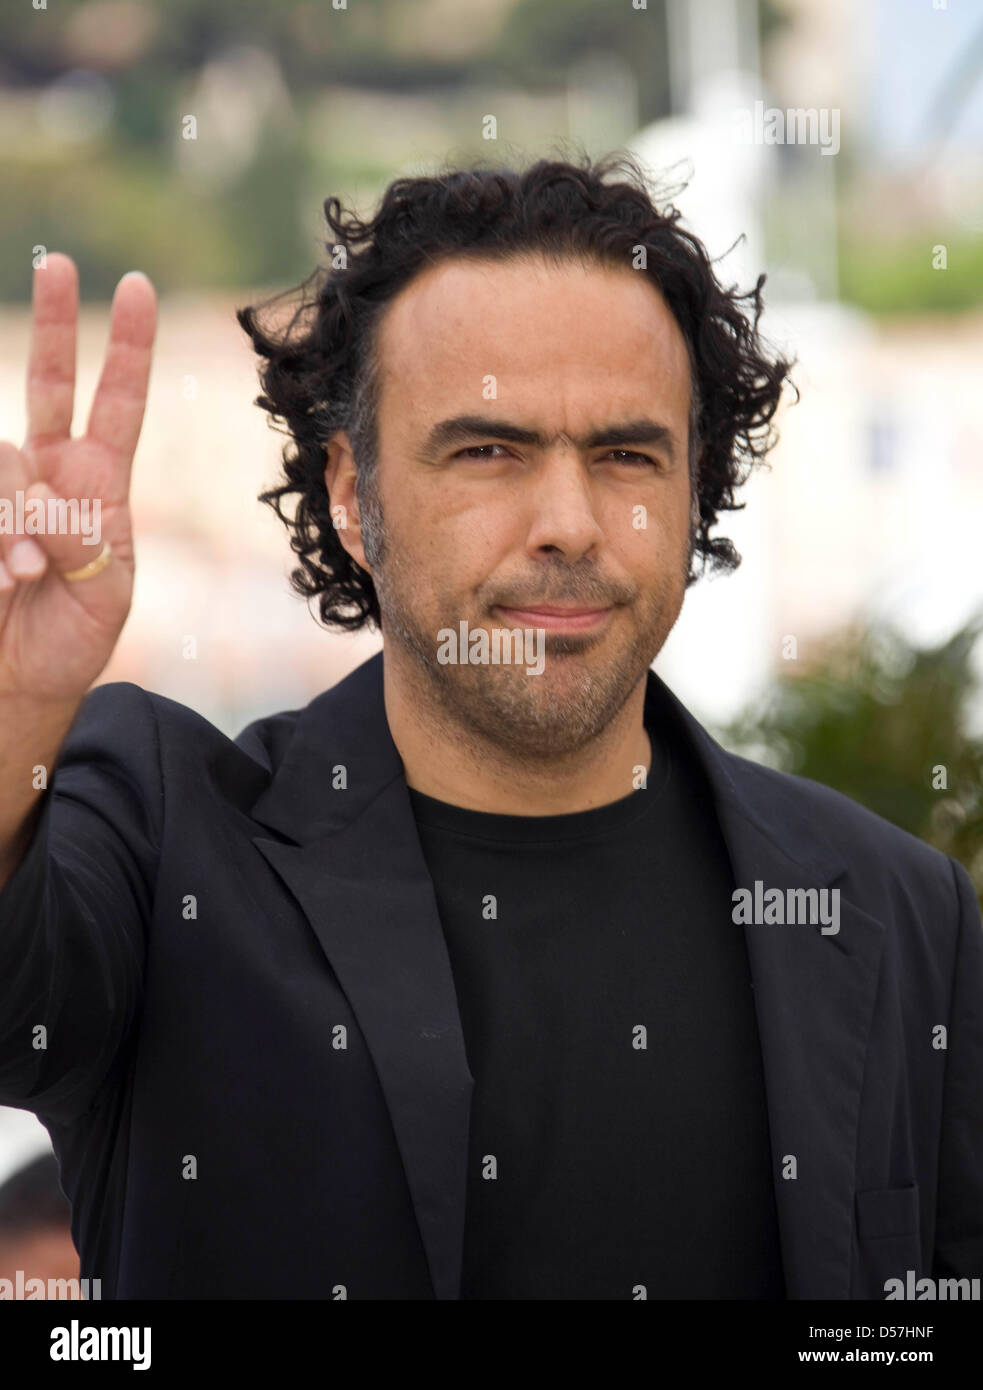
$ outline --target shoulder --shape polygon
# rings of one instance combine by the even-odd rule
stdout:
[[[731,775],[755,806],[767,807],[770,824],[795,828],[800,839],[814,837],[834,849],[850,874],[883,889],[889,883],[914,885],[951,907],[957,894],[953,861],[949,856],[838,790],[815,780],[774,769],[733,754],[727,754]]]
[[[208,819],[213,828],[224,814],[248,813],[279,767],[300,711],[278,711],[252,721],[236,736],[229,735],[191,707],[130,682],[108,682],[92,689],[83,701],[57,758],[54,785],[61,797],[103,808],[147,806],[161,834],[169,823],[181,832]]]
[[[113,747],[132,762],[142,751],[156,751],[158,757],[166,762],[169,754],[180,752],[184,761],[225,756],[249,759],[269,771],[275,768],[292,733],[299,711],[278,711],[252,721],[236,737],[231,737],[200,713],[178,701],[147,690],[135,683],[119,681],[96,686],[84,697],[64,748],[74,760],[93,755],[99,747]]]

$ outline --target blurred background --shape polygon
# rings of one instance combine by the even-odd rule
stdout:
[[[283,530],[255,495],[276,476],[282,441],[255,407],[255,363],[233,310],[303,279],[323,257],[322,201],[333,194],[367,214],[390,179],[471,160],[521,164],[570,142],[596,156],[626,148],[659,180],[685,186],[674,200],[717,259],[720,278],[748,287],[766,270],[764,333],[795,358],[801,400],[780,414],[780,445],[745,490],[746,510],[722,520],[745,559],[737,574],[695,586],[656,669],[727,747],[833,785],[961,860],[983,893],[983,646],[983,177],[983,3],[954,0],[350,0],[27,0],[0,18],[0,437],[21,441],[32,261],[46,249],[69,252],[79,264],[83,302],[76,429],[82,429],[105,344],[109,295],[126,269],[145,269],[163,301],[145,428],[133,470],[138,573],[132,613],[104,680],[130,680],[192,706],[231,735],[261,714],[302,705],[378,649],[379,637],[327,634],[287,586],[291,558]],[[48,1169],[25,1169],[49,1144],[33,1116],[0,1109],[0,1183],[26,1173],[14,1190],[20,1241],[33,1200],[45,1241],[59,1210]]]

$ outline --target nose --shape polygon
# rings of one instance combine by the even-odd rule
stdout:
[[[533,555],[544,550],[561,552],[568,563],[573,563],[603,540],[603,531],[596,514],[592,482],[589,472],[574,449],[558,447],[544,452],[539,465],[529,479],[527,551]]]

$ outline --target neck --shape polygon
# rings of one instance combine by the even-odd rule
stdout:
[[[557,757],[538,759],[511,756],[501,745],[485,738],[471,726],[455,721],[444,708],[437,708],[399,660],[391,660],[388,648],[383,662],[385,708],[391,736],[402,761],[407,784],[415,791],[465,809],[501,814],[536,816],[579,813],[625,798],[639,785],[639,768],[649,775],[653,751],[643,722],[646,681],[642,679],[614,720],[588,745]]]

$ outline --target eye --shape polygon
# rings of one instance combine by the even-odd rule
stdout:
[[[656,461],[646,455],[633,451],[622,449],[615,449],[610,451],[609,457],[615,454],[626,456],[616,461],[621,462],[637,461],[641,463],[656,466]]]
[[[499,444],[486,444],[478,446],[470,446],[458,452],[454,457],[476,457],[491,458],[492,456],[488,454],[480,454],[480,450],[487,450],[507,447]]]
[[[622,455],[614,461],[621,463],[627,463],[633,466],[645,466],[658,467],[658,462],[649,456],[636,451],[624,449],[612,449],[607,456]],[[485,451],[497,449],[507,450],[507,446],[496,443],[470,446],[457,452],[454,457],[459,458],[490,459],[495,456]]]

